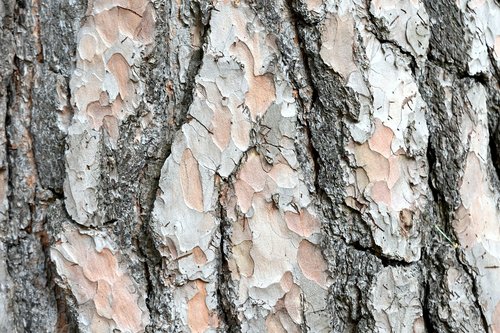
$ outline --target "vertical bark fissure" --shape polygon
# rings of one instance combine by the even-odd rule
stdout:
[[[303,37],[300,32],[299,24],[306,24],[298,12],[294,8],[292,2],[294,0],[288,0],[287,3],[289,12],[291,13],[291,17],[294,29],[294,33],[297,37],[300,51],[300,58],[306,75],[305,80],[310,88],[312,93],[311,99],[308,106],[300,94],[298,94],[297,98],[299,106],[300,115],[299,119],[305,123],[304,131],[307,141],[306,145],[311,156],[314,173],[314,190],[321,201],[326,200],[330,206],[333,204],[327,194],[319,183],[320,166],[320,162],[321,157],[318,151],[315,147],[312,141],[311,126],[308,112],[315,112],[315,106],[320,102],[318,98],[319,94],[317,88],[313,82],[313,75],[311,71],[307,52]],[[294,75],[291,75],[293,81],[296,87],[299,88],[299,84],[295,79]]]
[[[490,62],[492,65],[493,70],[493,74],[497,81],[497,85],[500,81],[500,68],[497,62],[493,53],[496,52],[488,48],[488,58]]]
[[[499,129],[498,124],[493,133],[490,132],[489,145],[489,150],[491,155],[492,163],[493,168],[498,179],[500,180],[500,147],[498,146],[500,138],[495,138],[495,136],[499,137]]]
[[[13,60],[13,69],[10,81],[12,87],[10,107],[7,109],[6,136],[8,172],[9,176],[8,182],[9,192],[8,196],[9,206],[8,212],[9,220],[7,235],[7,270],[9,275],[14,278],[14,297],[13,312],[14,324],[20,329],[30,330],[36,327],[49,330],[52,326],[51,318],[55,310],[55,294],[51,287],[52,276],[49,272],[48,256],[47,251],[49,245],[44,221],[35,221],[39,209],[43,210],[37,197],[39,189],[39,180],[33,148],[33,138],[30,130],[31,126],[33,105],[33,94],[35,78],[35,64],[28,58],[23,60],[15,53]],[[35,262],[32,267],[24,266],[29,262]]]
[[[481,305],[477,277],[467,260],[465,250],[459,246],[458,233],[452,225],[452,221],[457,204],[456,199],[461,200],[458,190],[458,184],[455,168],[463,168],[460,163],[464,165],[462,156],[453,157],[450,161],[457,165],[450,166],[450,176],[442,175],[445,171],[442,166],[435,167],[437,161],[440,165],[447,162],[447,158],[438,156],[441,142],[451,143],[458,138],[442,139],[450,136],[449,130],[460,131],[457,125],[450,122],[461,122],[454,118],[459,117],[460,111],[451,119],[446,119],[440,113],[446,114],[446,108],[439,103],[445,103],[439,96],[440,83],[434,85],[433,81],[438,82],[436,69],[439,69],[452,78],[451,83],[457,86],[454,93],[465,98],[468,81],[481,84],[487,89],[489,80],[485,73],[470,74],[468,49],[472,47],[471,37],[467,36],[468,31],[465,15],[452,1],[442,1],[436,2],[425,0],[424,4],[431,21],[431,34],[430,43],[427,53],[426,75],[422,76],[418,81],[418,86],[429,108],[429,112],[426,116],[427,121],[431,124],[428,150],[429,172],[429,187],[433,195],[433,202],[438,212],[436,226],[441,225],[448,236],[453,242],[455,262],[458,267],[470,280],[471,298],[471,305],[476,309],[478,318],[474,318],[484,331],[489,331],[488,324],[484,309]],[[492,148],[490,126],[490,138],[489,142],[491,157],[495,158]],[[489,50],[490,63],[495,67],[495,62]],[[433,265],[432,269],[437,269],[437,265],[446,265],[444,261]],[[432,283],[428,274],[426,284]],[[431,263],[438,258],[428,258]],[[450,185],[443,183],[442,179],[446,180]],[[424,305],[429,306],[430,299]],[[435,229],[430,233],[436,233]],[[427,245],[433,246],[433,243]]]
[[[187,70],[187,78],[184,85],[183,94],[180,100],[165,96],[165,103],[160,105],[165,109],[160,112],[167,112],[171,107],[174,111],[172,124],[166,127],[168,139],[160,149],[160,153],[154,158],[154,163],[146,162],[141,172],[145,194],[139,204],[141,220],[141,236],[136,241],[140,256],[143,258],[144,275],[146,283],[147,306],[151,315],[151,322],[147,328],[152,332],[166,331],[166,327],[171,325],[159,321],[164,316],[159,313],[161,311],[160,306],[166,306],[165,302],[171,301],[171,292],[165,284],[163,274],[163,257],[157,248],[153,239],[151,225],[151,215],[159,186],[162,168],[171,153],[171,146],[174,135],[189,119],[189,109],[194,98],[196,77],[201,69],[204,55],[204,49],[208,43],[209,19],[204,18],[204,15],[210,16],[210,12],[204,13],[199,2],[191,2],[190,12],[194,17],[194,24],[199,26],[199,31],[203,32],[200,37],[202,45],[191,57]],[[171,41],[175,36],[172,35],[171,23],[168,19],[175,7],[167,2],[158,5],[157,10],[158,19],[155,35],[157,50],[164,43],[165,50],[169,53],[175,51]],[[164,76],[165,85],[169,85],[172,79],[171,75],[180,74],[174,71],[169,67],[168,58],[160,60],[166,62],[166,74],[170,76]],[[147,82],[153,86],[152,90],[156,90],[157,82]],[[164,29],[160,31],[158,27],[164,23]],[[158,56],[157,52],[153,51],[152,56]],[[168,318],[173,324],[174,318]],[[166,36],[162,34],[166,31]]]
[[[44,59],[43,54],[43,46],[42,41],[40,36],[41,34],[40,12],[40,8],[41,4],[40,0],[35,0],[33,1],[32,2],[32,15],[34,19],[33,36],[34,34],[37,54],[36,55],[36,59],[39,63],[43,63]]]
[[[17,67],[15,66],[17,57],[18,56],[14,55],[13,60],[13,67],[11,76],[7,84],[7,104],[5,125],[6,139],[6,161],[8,174],[8,178],[7,182],[8,188],[7,198],[8,206],[7,216],[9,216],[9,220],[6,229],[7,233],[6,234],[10,236],[11,230],[10,221],[12,214],[12,207],[14,195],[13,189],[14,183],[12,166],[10,161],[15,158],[11,155],[13,155],[14,146],[11,140],[11,136],[9,130],[12,121],[11,116],[9,110],[14,107],[15,102],[16,98],[16,92],[17,90],[15,86],[17,86],[16,79],[16,75]]]
[[[201,38],[202,44],[199,49],[200,50],[195,51],[191,59],[187,70],[188,72],[188,79],[187,79],[185,92],[183,98],[180,103],[181,109],[177,116],[176,114],[175,121],[177,127],[175,131],[177,131],[188,118],[189,107],[190,107],[193,101],[194,97],[196,78],[202,65],[205,52],[204,50],[208,43],[208,38],[210,27],[210,11],[204,14],[199,2],[195,1],[193,4],[196,8],[191,7],[191,12],[195,19],[194,24],[199,26],[202,32]],[[204,15],[208,16],[204,21]],[[203,22],[206,20],[206,23]]]
[[[480,303],[480,298],[478,290],[478,283],[476,277],[469,264],[463,258],[463,253],[462,248],[458,247],[455,253],[456,253],[457,261],[462,265],[464,272],[468,275],[472,282],[472,293],[474,297],[474,303],[479,311],[481,322],[485,332],[489,332],[490,331],[487,319],[482,306]]]
[[[185,85],[186,89],[180,102],[173,101],[174,107],[179,106],[179,111],[175,116],[174,125],[167,130],[170,132],[175,133],[190,119],[188,112],[194,97],[196,77],[197,76],[202,65],[202,61],[204,56],[204,49],[208,42],[208,36],[209,24],[203,24],[200,16],[203,13],[199,12],[196,14],[197,20],[197,24],[202,24],[203,35],[201,37],[202,41],[202,45],[198,51],[194,53],[189,63],[187,79]],[[159,181],[161,174],[161,168],[170,155],[171,142],[167,142],[166,145],[167,149],[165,149],[155,163],[157,166],[151,180],[153,182],[150,185],[153,190],[151,192],[154,196],[147,196],[147,199],[145,203],[141,203],[141,207],[146,207],[144,214],[145,219],[149,221],[154,202],[156,192],[159,188]],[[159,35],[155,38],[170,40],[170,36]],[[166,29],[170,35],[169,23],[166,21]],[[156,85],[156,83],[154,82],[150,84]],[[157,41],[157,43],[161,43],[161,41]]]
[[[446,243],[453,242],[449,245],[454,247],[454,252],[456,260],[461,267],[463,272],[470,278],[473,303],[479,314],[481,325],[485,332],[489,331],[486,317],[483,308],[480,303],[476,276],[469,265],[464,258],[463,250],[459,245],[458,237],[452,225],[453,212],[453,208],[446,198],[445,189],[441,189],[436,178],[438,173],[444,171],[435,167],[438,160],[438,153],[435,147],[442,135],[448,135],[448,133],[441,133],[442,129],[438,130],[431,130],[430,132],[427,150],[427,159],[429,167],[429,176],[428,183],[433,199],[432,204],[437,212],[435,224],[430,226],[432,230],[428,236],[437,235]],[[460,64],[452,64],[439,61],[434,55],[432,45],[430,45],[428,51],[428,60],[432,65],[445,71],[455,76],[455,80],[468,79],[485,86],[487,78],[482,74],[472,75],[468,74],[466,69],[461,69]],[[431,114],[425,116],[433,123],[432,117],[436,117],[431,113],[440,112],[432,108],[439,108],[431,97],[426,97],[425,89],[432,89],[427,80],[434,80],[428,75],[424,75],[425,80],[417,80],[418,86],[426,102],[429,106]],[[424,315],[425,322],[433,327],[430,312],[427,312],[427,319]],[[424,298],[424,309],[429,309],[429,298]],[[434,246],[436,241],[433,237],[427,246]],[[444,236],[440,235],[443,231],[449,239],[444,240]],[[425,71],[432,71],[432,67],[428,65]],[[438,258],[429,258],[429,262],[434,262]],[[430,283],[428,275],[426,278],[426,286]]]
[[[425,328],[427,332],[432,332],[436,331],[432,322],[431,317],[431,312],[428,305],[429,293],[429,283],[426,278],[424,281],[423,290],[423,296],[421,300],[422,308],[422,312]]]
[[[435,227],[439,224],[444,227],[444,231],[448,234],[455,234],[451,232],[451,227],[449,219],[450,206],[443,197],[443,193],[435,186],[434,181],[434,173],[437,172],[435,168],[436,160],[437,162],[435,149],[431,143],[435,134],[431,133],[429,137],[429,140],[427,148],[427,158],[429,170],[428,185],[433,199],[431,204],[436,208],[432,211],[434,212],[437,210],[437,216],[436,217],[437,221],[436,225],[430,227],[434,227]],[[432,228],[432,233],[436,233],[435,232],[434,228]]]
[[[443,240],[443,242],[449,243],[449,240],[444,238],[436,228],[443,232],[454,242],[449,245],[455,247],[454,251],[457,261],[461,266],[463,270],[468,276],[472,283],[472,291],[474,298],[473,302],[478,310],[484,330],[487,332],[488,328],[486,317],[479,301],[479,296],[477,290],[477,282],[475,277],[469,266],[462,258],[462,249],[458,245],[458,239],[451,222],[452,215],[452,208],[445,198],[443,191],[437,187],[434,182],[435,173],[439,171],[435,167],[437,159],[437,154],[432,143],[435,135],[440,135],[431,131],[427,151],[427,158],[429,166],[429,176],[428,180],[429,188],[431,192],[433,200],[431,204],[435,207],[434,212],[437,210],[436,220],[434,224],[430,226],[431,228],[429,236],[436,235]],[[433,326],[429,310],[429,299],[425,296],[423,304],[426,325]],[[431,238],[428,242],[427,246],[434,246],[436,241],[435,238]],[[428,285],[430,282],[427,275],[426,280],[426,294],[428,294]],[[430,256],[429,261],[434,262],[438,258]],[[422,256],[429,255],[425,251]]]
[[[45,258],[46,272],[47,280],[49,285],[52,290],[55,299],[57,312],[57,321],[55,324],[55,329],[57,333],[77,333],[78,329],[77,318],[74,309],[72,310],[68,303],[63,289],[57,285],[56,279],[58,275],[56,266],[50,256],[50,237],[47,233],[47,227],[44,225],[44,231],[47,238],[46,242],[42,243],[42,247]],[[49,203],[50,204],[54,204],[55,200]],[[43,224],[47,223],[46,218]],[[62,198],[61,202],[64,202]]]
[[[500,87],[500,78],[492,77],[489,86],[488,84],[484,85],[488,92],[488,99],[487,103],[488,109],[489,135],[489,142],[488,142],[492,165],[492,171],[494,171],[494,177],[498,183],[500,180],[500,91],[496,91],[494,87]]]
[[[310,331],[307,322],[307,318],[305,312],[306,307],[304,294],[302,292],[300,295],[300,309],[302,322],[300,326],[301,330],[301,333],[306,333]]]
[[[286,2],[291,18],[294,29],[294,33],[298,41],[300,53],[300,59],[303,68],[306,75],[305,80],[312,93],[309,103],[307,103],[299,93],[297,99],[299,103],[300,117],[298,118],[306,124],[305,129],[307,141],[307,146],[313,158],[313,165],[315,177],[315,191],[322,197],[328,197],[319,184],[319,161],[320,157],[319,153],[312,142],[310,130],[310,119],[307,113],[314,112],[314,106],[320,103],[318,97],[319,93],[317,88],[313,81],[313,75],[310,67],[308,53],[300,29],[300,25],[308,24],[303,19],[299,12],[294,7],[293,0],[287,0]],[[300,89],[300,84],[296,80],[292,72],[291,75],[292,79],[295,86]]]
[[[310,65],[314,60],[310,57],[314,57],[307,48],[304,38],[303,28],[311,25],[303,19],[300,12],[295,7],[292,0],[288,0],[287,4],[292,15],[293,24],[299,45],[302,63],[306,77],[306,81],[312,92],[310,108],[305,109],[305,103],[299,94],[298,98],[302,117],[306,125],[305,135],[307,139],[307,143],[312,161],[315,176],[314,183],[314,189],[318,199],[324,206],[333,208],[341,203],[333,202],[332,198],[326,191],[321,183],[320,177],[323,171],[321,166],[324,162],[321,154],[313,142],[311,130],[312,126],[312,113],[324,111],[325,107],[319,98],[321,94],[314,80],[314,75]],[[342,148],[339,142],[342,138],[336,137],[335,141],[337,153],[336,157],[340,160],[344,154],[342,154]],[[339,114],[334,114],[334,118],[339,118]],[[339,110],[328,110],[334,113]]]
[[[219,220],[220,218],[219,227],[220,238],[219,247],[219,262],[217,288],[217,300],[221,307],[220,311],[223,323],[226,325],[225,330],[230,333],[241,332],[241,326],[232,299],[237,295],[229,295],[232,289],[229,284],[231,280],[231,274],[228,261],[227,253],[231,247],[230,235],[231,226],[223,202],[227,201],[225,197],[229,188],[229,184],[222,179],[218,189],[219,193],[216,210]]]
[[[297,95],[299,115],[299,120],[305,124],[304,129],[304,135],[307,141],[306,146],[310,157],[309,159],[311,163],[314,174],[314,188],[315,195],[318,200],[321,207],[329,207],[333,208],[335,204],[320,184],[321,162],[321,154],[315,146],[312,138],[310,112],[319,112],[316,109],[321,102],[318,97],[320,93],[313,80],[313,74],[310,67],[310,61],[304,38],[301,33],[299,24],[308,24],[303,19],[298,11],[294,7],[293,0],[286,0],[288,10],[291,14],[291,18],[295,36],[297,38],[300,51],[300,57],[305,75],[305,80],[312,93],[309,104],[303,99],[300,93]],[[301,332],[307,332],[308,330],[304,314],[303,317],[303,322],[301,326]],[[323,225],[323,229],[326,229],[328,235],[333,230],[327,221],[327,226]],[[300,85],[295,79],[295,75],[291,74],[292,80],[295,86],[300,89]],[[328,306],[333,314],[335,310],[335,304],[328,302]],[[331,236],[324,237],[324,242],[333,240]],[[302,314],[304,310],[303,298],[301,298],[301,302]],[[322,252],[325,257],[329,256],[322,247]],[[332,275],[333,273],[330,269],[328,274]],[[329,294],[333,293],[329,290]],[[306,160],[309,157],[305,156]],[[331,214],[324,214],[327,216]],[[344,239],[341,240],[346,243]]]

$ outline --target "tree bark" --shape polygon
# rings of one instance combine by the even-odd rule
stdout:
[[[94,0],[4,0],[0,5],[0,253],[0,332],[500,332],[500,3],[496,0],[329,1],[325,0]]]

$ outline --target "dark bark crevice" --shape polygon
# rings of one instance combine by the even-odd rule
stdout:
[[[500,181],[500,127],[500,123],[498,123],[496,127],[493,131],[490,131],[489,144],[489,149],[491,157],[492,165],[493,169],[495,172],[498,181],[499,179]]]
[[[33,138],[30,129],[32,117],[35,65],[31,60],[33,56],[12,45],[12,62],[6,65],[10,68],[1,82],[6,86],[5,131],[5,169],[8,174],[6,193],[8,206],[6,214],[8,218],[2,228],[1,236],[4,243],[6,276],[7,280],[2,282],[7,286],[10,296],[6,310],[12,323],[11,329],[28,332],[33,330],[48,331],[54,328],[52,320],[56,315],[56,304],[51,282],[51,276],[48,272],[47,252],[49,245],[44,223],[40,219],[40,215],[43,210],[37,197],[39,179],[33,152]],[[25,25],[21,29],[30,29],[29,15],[25,15]],[[33,41],[27,38],[23,41],[30,47]],[[25,10],[14,6],[13,12]],[[15,36],[21,39],[25,36]]]
[[[473,297],[474,297],[473,302],[479,311],[480,317],[484,332],[488,332],[490,331],[487,319],[482,306],[480,302],[480,298],[478,290],[478,282],[475,274],[472,267],[468,264],[466,259],[463,257],[464,255],[461,248],[457,248],[455,253],[456,253],[457,260],[462,266],[463,270],[469,277],[472,282],[472,289],[471,289]]]
[[[196,77],[201,69],[205,52],[205,48],[207,44],[210,27],[210,10],[206,11],[198,1],[192,2],[190,12],[192,13],[194,20],[194,25],[198,26],[201,33],[200,39],[202,40],[202,45],[199,49],[194,51],[189,63],[187,71],[188,73],[187,81],[184,88],[184,94],[180,102],[175,106],[178,106],[180,110],[174,117],[177,128],[180,128],[185,121],[189,119],[188,114],[189,109],[193,101],[194,97]]]
[[[451,235],[455,243],[451,245],[457,244],[457,240],[451,226],[449,214],[452,208],[440,189],[436,187],[436,182],[437,182],[435,173],[440,171],[436,167],[436,163],[438,163],[438,156],[432,144],[434,134],[430,133],[429,139],[426,154],[427,152],[427,158],[429,171],[428,180],[428,186],[432,196],[432,202],[429,204],[432,205],[432,212],[438,215],[434,215],[432,220],[428,221],[431,223],[436,223],[431,227],[440,228],[439,225],[443,228],[446,235]],[[433,229],[431,233],[436,232]]]
[[[231,273],[228,262],[228,256],[230,253],[231,243],[230,236],[231,224],[226,212],[226,209],[224,205],[227,201],[227,193],[229,189],[229,183],[219,183],[219,194],[216,211],[219,219],[219,264],[217,280],[217,298],[220,309],[221,318],[224,324],[224,331],[231,333],[241,332],[241,324],[236,309],[232,300],[237,299],[237,295],[234,294],[234,288],[231,287]]]
[[[447,146],[460,147],[461,143],[458,134],[462,115],[458,114],[454,115],[452,119],[445,119],[446,108],[443,104],[444,96],[440,84],[436,78],[436,69],[440,69],[450,76],[456,87],[452,102],[455,108],[463,108],[465,92],[471,84],[476,83],[486,85],[489,79],[483,74],[469,75],[461,63],[444,63],[435,58],[433,50],[435,46],[431,44],[428,53],[429,59],[423,75],[417,80],[419,91],[429,107],[429,112],[426,116],[427,120],[430,125],[430,133],[427,150],[427,159],[429,168],[428,187],[432,196],[429,230],[423,255],[426,267],[425,286],[427,296],[423,303],[426,315],[424,319],[426,324],[436,329],[442,329],[446,326],[446,331],[453,331],[458,323],[452,318],[445,321],[435,313],[437,304],[449,296],[432,294],[428,291],[431,287],[436,293],[444,293],[442,284],[449,268],[455,268],[467,276],[470,283],[463,282],[471,287],[471,299],[474,309],[469,309],[471,315],[478,316],[473,320],[479,323],[483,331],[488,332],[487,321],[483,310],[479,302],[479,296],[477,292],[477,281],[469,265],[465,260],[463,251],[460,247],[457,236],[452,225],[453,213],[460,201],[458,189],[459,179],[459,172],[465,163],[466,151],[459,150],[451,157],[446,157],[439,151],[440,147]],[[432,249],[440,246],[449,247],[456,259],[452,260],[444,256],[436,256],[437,251]]]
[[[340,236],[342,235],[336,235],[345,242],[346,246],[351,247],[361,252],[365,252],[375,257],[380,260],[381,264],[385,267],[409,267],[414,266],[417,262],[407,262],[403,260],[398,260],[389,258],[383,254],[381,250],[378,246],[372,247],[366,247],[361,245],[359,241],[353,242],[348,243],[345,239]]]
[[[429,283],[426,278],[423,284],[423,293],[421,301],[422,307],[423,318],[426,331],[429,332],[435,332],[436,330],[433,324],[431,317],[431,311],[429,307],[429,298],[430,292]]]
[[[328,263],[334,279],[328,296],[331,309],[332,321],[331,332],[371,332],[375,330],[375,320],[372,313],[368,307],[368,301],[371,287],[375,280],[377,275],[384,267],[380,260],[376,257],[363,249],[359,250],[352,246],[345,243],[342,239],[335,236],[331,236],[330,243],[325,245],[326,254],[332,259]]]
[[[489,84],[484,85],[487,92],[488,122],[489,136],[489,140],[488,144],[491,166],[489,169],[492,181],[494,183],[494,187],[500,188],[500,89],[499,91],[500,85],[496,77],[491,77]]]
[[[51,260],[50,253],[50,236],[48,235],[46,230],[44,230],[46,240],[43,244],[43,250],[45,257],[46,272],[48,284],[54,295],[57,312],[57,320],[55,326],[56,333],[78,333],[78,317],[75,306],[76,302],[73,295],[69,295],[57,284],[56,280],[58,277],[57,269],[54,262]],[[68,303],[69,298],[73,299],[73,304]]]
[[[305,75],[305,81],[310,88],[311,94],[310,98],[307,102],[300,94],[297,97],[300,108],[299,108],[301,116],[299,119],[304,123],[304,133],[307,140],[306,147],[314,171],[314,193],[322,200],[327,200],[329,207],[333,204],[321,185],[319,181],[321,155],[313,143],[312,138],[310,113],[318,111],[314,108],[320,103],[319,98],[319,93],[313,81],[313,75],[310,67],[308,54],[299,26],[306,24],[298,12],[293,7],[290,0],[288,1],[289,11],[290,11],[295,35],[297,36],[300,52],[300,59],[302,63]],[[298,83],[292,74],[292,79],[295,86],[298,87]]]
[[[454,4],[452,0],[443,0],[439,1],[429,0],[424,0],[424,6],[430,18],[431,37],[427,56],[430,61],[445,69],[456,68],[458,72],[466,72],[467,66],[467,56],[465,52],[470,46],[471,41],[464,38],[466,35],[466,26],[463,15],[458,7]]]
[[[460,265],[461,271],[467,274],[470,279],[472,290],[473,301],[485,333],[488,331],[486,319],[482,308],[479,302],[476,286],[477,282],[474,276],[470,271],[470,267],[461,259],[462,253],[457,237],[452,225],[452,216],[454,209],[453,205],[457,194],[449,193],[448,186],[454,186],[453,181],[456,177],[450,175],[444,178],[443,169],[445,163],[440,155],[436,150],[443,134],[442,129],[436,130],[431,130],[428,143],[427,152],[427,157],[429,168],[428,186],[432,196],[430,217],[429,221],[427,237],[425,246],[430,249],[447,244],[446,246],[451,247],[456,256],[454,263]],[[424,283],[428,297],[424,298],[424,319],[427,325],[434,328],[445,326],[449,330],[453,330],[453,324],[448,322],[444,322],[438,318],[437,314],[432,312],[429,302],[438,302],[438,295],[429,295],[429,284],[434,283],[432,279],[433,274],[443,279],[446,269],[438,267],[452,267],[451,262],[445,263],[443,258],[439,256],[435,256],[435,251],[431,251],[434,255],[430,255],[424,247],[423,258],[427,269]],[[423,96],[426,100],[425,87],[427,83],[419,82],[419,89],[424,90]],[[433,98],[427,97],[427,103],[435,107],[440,104],[433,103]],[[439,293],[444,292],[436,286],[432,287],[439,289]],[[459,153],[455,159],[460,160]],[[446,186],[442,181],[446,179]],[[439,321],[439,325],[435,325],[436,321]],[[438,113],[443,111],[433,110]],[[431,78],[427,76],[427,81]],[[435,123],[432,119],[430,123]],[[452,164],[448,163],[446,165],[450,166]],[[431,308],[436,310],[435,306]]]
[[[54,330],[58,333],[75,333],[80,332],[79,323],[78,303],[76,298],[71,289],[66,288],[66,283],[58,273],[56,263],[51,259],[50,250],[53,245],[60,239],[56,238],[62,233],[65,223],[69,222],[76,225],[67,211],[63,196],[55,195],[51,194],[44,204],[46,206],[44,222],[44,231],[47,236],[46,255],[46,267],[51,290],[52,290],[55,298],[55,304],[57,311],[57,315]]]
[[[499,63],[495,58],[494,53],[495,51],[491,49],[488,49],[488,57],[492,66],[494,78],[495,76],[497,83],[500,82],[500,68]]]
[[[150,110],[161,125],[157,128],[153,128],[147,134],[151,139],[147,146],[157,146],[156,150],[149,149],[145,153],[142,167],[139,171],[139,184],[140,232],[135,238],[135,243],[143,262],[144,278],[146,282],[147,305],[152,320],[147,329],[148,332],[166,332],[175,322],[167,308],[172,300],[170,287],[165,283],[165,259],[157,248],[151,227],[151,215],[159,186],[162,168],[171,153],[171,146],[175,134],[189,119],[188,113],[194,97],[196,77],[201,69],[204,55],[204,48],[208,41],[209,21],[210,9],[195,1],[190,3],[189,13],[192,17],[184,23],[189,30],[190,24],[199,26],[194,30],[202,32],[200,38],[202,42],[201,48],[193,51],[187,70],[186,82],[180,83],[176,69],[174,64],[169,63],[169,55],[176,50],[171,40],[177,37],[172,35],[171,16],[177,16],[173,9],[174,4],[164,3],[156,3],[157,18],[155,36],[155,49],[144,59],[143,76],[148,78],[145,99],[147,104],[142,107]]]

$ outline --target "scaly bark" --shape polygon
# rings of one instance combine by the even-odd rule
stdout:
[[[499,196],[500,6],[495,0],[452,1],[318,0],[185,0],[5,1],[0,5],[0,224],[0,332],[495,332],[500,331],[500,226]]]

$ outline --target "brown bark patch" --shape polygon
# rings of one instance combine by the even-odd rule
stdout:
[[[204,265],[207,261],[207,257],[200,247],[196,246],[198,247],[193,248],[192,252],[194,257],[195,262],[199,265]]]
[[[203,212],[203,193],[200,174],[197,160],[194,157],[190,149],[185,149],[182,156],[180,164],[180,175],[181,185],[185,202],[187,206],[200,212]]]
[[[215,315],[210,315],[209,310],[206,304],[206,295],[207,297],[206,285],[207,283],[200,280],[196,280],[195,283],[198,291],[193,298],[189,300],[187,305],[188,309],[188,325],[193,333],[201,333],[206,331],[210,327],[217,327],[217,319]]]
[[[383,125],[380,120],[376,120],[375,125],[375,130],[372,137],[368,141],[371,149],[379,153],[388,159],[392,155],[391,146],[394,135],[393,131],[388,127]]]
[[[320,232],[320,223],[318,219],[310,214],[307,210],[302,209],[299,213],[289,211],[285,212],[284,217],[287,224],[288,228],[299,235],[304,237],[308,237],[314,233]]]
[[[327,266],[320,249],[317,246],[306,240],[302,240],[299,245],[297,257],[298,263],[304,275],[309,279],[315,282],[322,287],[326,287],[327,283],[327,276],[326,272]]]
[[[237,263],[238,273],[246,277],[251,277],[254,272],[254,261],[250,255],[250,251],[253,245],[252,241],[248,240],[234,246],[232,250],[235,262]]]
[[[118,38],[118,27],[117,23],[118,9],[116,7],[110,10],[106,10],[94,16],[94,20],[96,29],[101,37],[106,43],[110,45],[115,43]]]
[[[123,100],[126,100],[131,94],[129,86],[130,82],[129,77],[129,70],[130,66],[124,57],[118,53],[114,53],[107,63],[108,68],[115,78],[117,80],[120,94]]]

